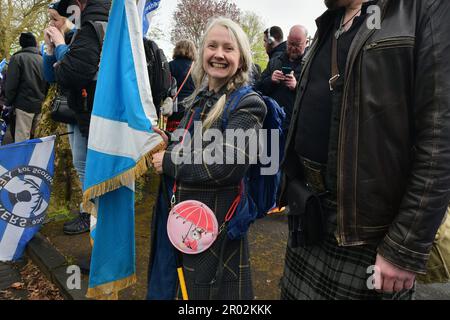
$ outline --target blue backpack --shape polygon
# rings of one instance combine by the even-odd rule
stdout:
[[[250,225],[258,218],[264,217],[276,204],[276,200],[280,179],[280,172],[272,175],[262,175],[261,170],[266,167],[270,167],[270,164],[264,165],[260,163],[258,157],[258,162],[250,166],[243,180],[243,190],[241,190],[241,200],[232,219],[228,223],[228,237],[232,240],[241,238],[247,232]],[[279,150],[273,150],[278,153],[278,157],[280,164],[284,153],[285,139],[285,133],[282,128],[286,115],[284,111],[275,100],[260,93],[256,92],[249,86],[245,86],[234,92],[230,97],[225,108],[221,126],[225,129],[227,127],[229,114],[234,111],[243,97],[251,93],[258,94],[266,104],[267,112],[262,129],[268,130],[267,139],[267,145],[263,146],[268,149],[266,153],[269,157],[272,153],[270,142],[272,134],[271,129],[279,130]]]

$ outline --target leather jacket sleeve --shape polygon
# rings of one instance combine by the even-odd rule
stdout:
[[[378,251],[383,257],[395,265],[403,269],[418,273],[426,273],[426,265],[436,232],[443,220],[449,201],[450,175],[450,65],[448,48],[450,48],[450,1],[418,1],[417,15],[418,19],[416,31],[415,67],[414,92],[411,101],[411,114],[414,125],[413,136],[414,142],[410,176],[404,196],[401,203],[399,213],[391,226],[387,235],[379,246]]]

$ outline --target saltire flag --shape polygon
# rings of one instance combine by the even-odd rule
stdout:
[[[153,104],[143,44],[142,27],[135,0],[114,0],[112,6],[104,42],[90,127],[83,198],[85,206],[93,202],[95,206],[94,211],[97,215],[91,260],[91,264],[87,297],[92,298],[113,299],[118,297],[118,291],[136,283],[135,266],[134,209],[134,180],[146,172],[150,164],[151,154],[162,149],[164,145],[162,138],[151,129],[157,124],[157,113]]]
[[[142,19],[143,34],[144,36],[146,35],[148,31],[150,26],[151,20],[156,11],[159,7],[161,0],[139,0],[138,7],[139,15]]]
[[[0,79],[4,79],[3,78],[2,72],[7,63],[6,60],[6,58],[4,58],[0,63]]]
[[[19,143],[7,145],[0,147],[0,261],[15,261],[21,258],[27,244],[40,229],[46,216],[46,211],[49,205],[54,169],[54,148],[55,136],[31,140]]]

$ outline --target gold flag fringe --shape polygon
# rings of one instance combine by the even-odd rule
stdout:
[[[92,204],[90,200],[117,189],[123,186],[129,185],[144,174],[151,166],[152,159],[152,155],[166,149],[166,144],[162,142],[159,144],[149,152],[139,159],[135,166],[113,178],[103,182],[88,189],[84,191],[83,196],[83,206],[87,206],[89,208]]]
[[[134,274],[126,278],[104,284],[92,288],[88,288],[86,296],[87,298],[101,300],[118,300],[118,292],[130,286],[135,284],[137,281],[136,274]]]
[[[163,141],[154,148],[138,160],[135,166],[113,178],[87,189],[83,194],[83,205],[90,209],[88,211],[96,217],[97,213],[93,204],[90,200],[117,189],[130,184],[140,177],[151,167],[152,155],[166,149],[166,145]],[[136,283],[136,276],[135,274],[129,277],[94,287],[95,288],[88,288],[86,296],[87,298],[104,300],[118,300],[118,292]]]
[[[83,203],[83,210],[91,215],[95,217],[97,217],[97,214],[95,206],[93,202],[90,201],[86,203]]]

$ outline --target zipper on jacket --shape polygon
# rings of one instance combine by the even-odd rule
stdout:
[[[351,54],[350,50],[348,54],[348,59],[345,70],[346,79],[344,79],[343,98],[342,100],[343,102],[341,109],[341,122],[339,130],[338,151],[337,163],[338,171],[337,196],[338,213],[336,237],[337,241],[340,246],[344,245],[345,241],[345,236],[342,229],[344,228],[343,201],[342,197],[343,183],[343,170],[342,159],[344,154],[343,145],[343,139],[345,130],[342,124],[347,106],[346,105],[346,101],[348,94],[349,80],[349,76],[352,66],[356,59],[357,55],[350,61]],[[376,30],[372,30],[363,40],[363,41],[354,52],[359,53],[364,49],[364,44]],[[381,19],[384,20],[387,10],[387,5],[388,4],[384,3],[382,15]]]
[[[339,217],[337,225],[337,230],[336,239],[339,246],[344,246],[345,241],[345,237],[342,232],[342,228],[344,225],[343,204],[343,200],[338,200],[338,208],[341,213]],[[354,139],[353,146],[355,155],[353,161],[354,162],[353,169],[354,175],[353,180],[354,188],[354,192],[356,192],[357,179],[358,148],[359,140],[359,127],[357,124],[355,127],[356,133]],[[338,199],[342,195],[343,185],[343,179],[339,179],[337,195]],[[342,177],[343,173],[341,162],[338,156],[338,166],[340,174],[340,177]],[[339,140],[343,139],[344,135],[344,129],[340,129],[344,126],[340,126],[339,135]],[[360,60],[358,65],[359,71],[360,75],[362,71],[362,59],[358,59]],[[347,94],[344,90],[343,98],[344,96],[343,103],[344,103],[343,108],[344,110]],[[339,151],[342,156],[343,154],[343,143],[340,143]],[[355,119],[359,119],[359,102],[358,107],[357,114]],[[343,114],[341,114],[341,119],[343,119]],[[354,199],[356,199],[356,193],[354,195]],[[352,208],[352,214],[353,212],[353,206]],[[357,88],[358,90],[361,88]],[[356,224],[356,220],[354,223]]]
[[[345,129],[342,122],[345,122],[344,117],[347,107],[346,102],[348,94],[349,82],[349,75],[353,65],[356,61],[357,55],[350,62],[351,52],[349,50],[349,54],[345,72],[346,79],[344,79],[343,100],[342,98],[343,103],[341,109],[341,124],[339,129],[338,152],[337,162],[338,170],[337,196],[338,210],[338,217],[336,235],[336,239],[339,245],[344,245],[345,241],[345,236],[343,233],[344,223],[342,191],[343,189],[343,159],[344,155],[343,138],[345,135]],[[370,46],[372,49],[385,47],[406,46],[407,43],[410,46],[414,46],[415,41],[414,37],[399,37],[382,40],[373,43],[366,46],[364,44],[376,30],[372,30],[363,40],[361,44],[356,47],[355,53],[359,54]],[[380,1],[383,6],[381,19],[384,20],[387,12],[387,1]]]
[[[364,51],[379,49],[386,48],[392,48],[409,47],[413,47],[415,44],[415,38],[413,37],[395,37],[397,38],[392,38],[379,40],[369,44],[364,47]]]
[[[343,182],[343,167],[344,147],[343,138],[345,135],[345,129],[343,124],[345,117],[345,113],[347,108],[346,101],[348,95],[349,79],[349,75],[357,56],[351,61],[347,61],[345,71],[346,79],[344,79],[343,95],[341,111],[341,121],[339,129],[338,148],[337,166],[338,170],[337,187],[337,222],[336,239],[339,246],[343,246],[345,242],[345,235],[343,234],[344,222],[344,215],[343,213],[344,209],[342,195],[342,190],[344,189]],[[355,52],[359,53],[364,47],[364,41],[356,48]],[[367,38],[363,40],[365,41],[376,31],[374,30],[367,35]],[[348,59],[350,59],[351,52],[349,51],[348,55]],[[384,19],[384,13],[383,16]]]

